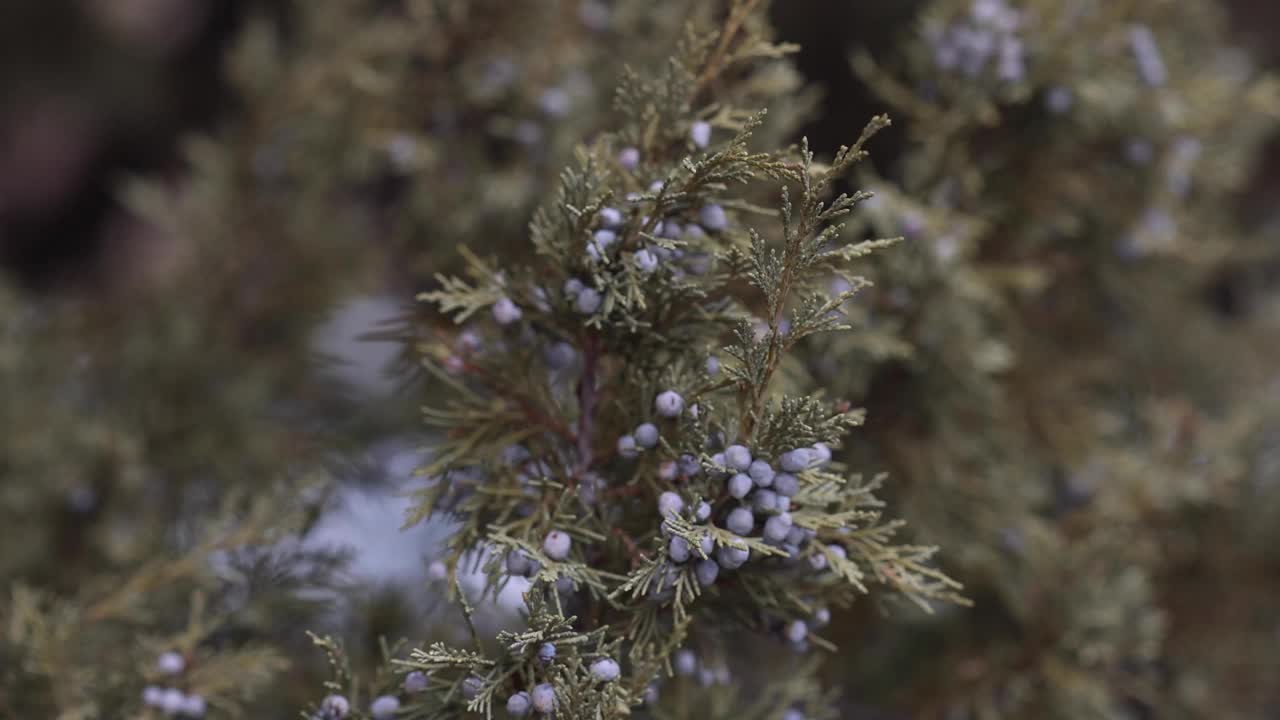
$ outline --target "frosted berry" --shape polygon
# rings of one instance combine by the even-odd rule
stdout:
[[[705,370],[707,374],[713,376],[718,374],[720,370],[720,362],[716,356],[710,356],[706,359],[705,366]]]
[[[407,693],[414,694],[424,692],[428,686],[428,677],[424,672],[415,670],[406,675],[402,684],[403,689]]]
[[[831,614],[828,608],[818,608],[814,614],[814,622],[816,626],[821,627],[827,625],[830,621]]]
[[[821,553],[817,553],[809,557],[809,562],[812,569],[819,572],[826,569],[828,566],[828,560],[826,555]]]
[[[598,213],[601,223],[605,228],[615,229],[624,223],[624,217],[621,211],[612,207],[604,207]]]
[[[668,418],[674,418],[679,416],[684,406],[684,400],[679,394],[671,390],[667,390],[657,395],[654,402],[655,410],[660,416]]]
[[[695,519],[699,522],[705,522],[710,517],[712,510],[710,504],[704,501],[700,501],[695,509],[694,514]]]
[[[770,464],[763,460],[754,460],[747,469],[747,473],[757,486],[762,487],[768,487],[772,485],[776,474],[774,470]]]
[[[711,462],[718,468],[726,468],[726,461],[723,452],[717,452],[711,456]]]
[[[521,319],[522,313],[518,306],[509,298],[503,297],[496,301],[492,307],[492,314],[496,322],[501,325],[509,325]]]
[[[729,569],[736,569],[745,563],[749,558],[750,554],[749,549],[745,547],[722,546],[717,549],[717,561],[722,568]]]
[[[807,638],[808,630],[807,624],[800,620],[795,620],[787,625],[784,632],[787,639],[793,643],[801,643]]]
[[[810,467],[816,459],[813,450],[809,448],[799,448],[787,452],[782,455],[779,461],[781,467],[785,472],[792,473],[802,472]]]
[[[569,535],[559,530],[552,530],[545,538],[543,544],[543,549],[547,556],[557,561],[563,561],[568,557],[571,545],[571,539]]]
[[[635,437],[629,434],[619,437],[616,444],[617,451],[621,457],[628,459],[632,459],[638,456],[640,452]]]
[[[683,233],[683,229],[678,222],[668,219],[658,224],[655,228],[655,236],[670,239],[679,239]],[[679,254],[679,250],[674,251],[674,253]]]
[[[762,514],[767,514],[775,512],[777,508],[777,502],[778,496],[776,492],[768,489],[762,489],[755,492],[753,496],[753,509]]]
[[[678,467],[675,461],[667,460],[660,463],[658,469],[658,477],[663,480],[670,481],[675,479],[678,473]]]
[[[584,287],[576,296],[574,302],[574,310],[580,314],[589,315],[595,313],[599,308],[602,302],[602,298],[599,292],[592,288]]]
[[[623,149],[619,152],[618,159],[619,164],[626,169],[631,170],[636,168],[640,161],[640,154],[639,150],[633,147],[628,147]]]
[[[702,536],[699,542],[699,547],[702,555],[706,557],[710,556],[714,549],[715,545],[713,537],[709,534]]]
[[[554,688],[550,683],[543,683],[534,687],[531,694],[531,704],[536,711],[542,714],[551,714],[555,709],[557,705]]]
[[[701,465],[697,457],[690,454],[682,454],[677,461],[680,474],[691,477],[701,474]]]
[[[697,121],[691,126],[690,133],[690,137],[694,145],[699,148],[706,148],[710,142],[712,131],[711,125],[705,121]]]
[[[726,228],[728,224],[727,216],[723,208],[719,205],[714,204],[710,204],[702,207],[699,214],[699,221],[702,227],[708,230],[715,231],[720,231]]]
[[[577,357],[577,353],[573,346],[566,342],[561,341],[548,346],[544,353],[544,356],[549,367],[555,370],[562,370],[567,368],[573,364]]]
[[[741,499],[745,498],[751,491],[754,485],[749,476],[739,473],[732,476],[728,482],[728,491],[730,495],[736,498]]]
[[[658,266],[658,257],[650,250],[645,248],[634,253],[633,260],[638,270],[646,274],[654,272]]]
[[[714,584],[717,578],[720,567],[715,560],[705,559],[698,562],[695,566],[695,576],[700,585],[705,587]]]
[[[750,467],[752,460],[750,451],[744,446],[735,444],[726,448],[724,453],[726,465],[734,470],[741,471],[745,471]]]
[[[785,711],[782,717],[782,720],[806,720],[804,713],[796,709],[792,708]]]
[[[442,582],[448,578],[448,569],[446,564],[440,560],[434,560],[428,565],[427,572],[428,579],[432,582]]]
[[[678,514],[684,509],[684,502],[680,495],[671,491],[666,491],[661,493],[658,499],[658,507],[660,514],[664,518],[672,514]]]
[[[396,697],[388,695],[384,695],[375,699],[370,706],[370,713],[375,720],[389,720],[400,709],[400,702]]]
[[[163,700],[164,690],[157,686],[146,686],[143,691],[143,703],[148,706],[155,707],[159,707]]]
[[[738,507],[731,511],[726,518],[725,523],[725,527],[732,532],[739,535],[748,535],[754,527],[755,519],[751,511],[744,507]]]
[[[551,643],[543,643],[538,650],[538,656],[541,661],[549,663],[554,660],[557,654],[556,646]]]
[[[690,558],[690,546],[687,540],[679,536],[671,538],[668,547],[668,554],[671,560],[676,563],[684,563]]]
[[[763,536],[766,541],[782,544],[786,539],[792,527],[792,519],[790,515],[785,513],[770,517],[765,523],[763,531]]]
[[[185,696],[182,704],[179,710],[179,714],[189,718],[202,718],[205,714],[207,710],[207,704],[202,696],[195,694],[190,694]]]
[[[527,692],[522,691],[516,693],[508,698],[506,705],[507,713],[513,717],[523,717],[528,714],[531,704],[530,698]]]
[[[176,714],[181,710],[185,700],[185,695],[177,689],[170,688],[163,691],[159,708],[165,713],[172,715]],[[341,715],[335,717],[342,717]]]
[[[697,672],[698,666],[698,660],[696,655],[693,651],[686,649],[680,649],[674,655],[674,669],[677,674],[687,676],[692,675]]]
[[[828,445],[824,443],[815,443],[812,447],[816,464],[820,465],[824,465],[830,462],[832,458],[832,452]]]
[[[798,480],[795,476],[788,473],[780,473],[775,476],[773,487],[774,491],[780,495],[786,497],[793,497],[798,490],[799,486]]]
[[[620,675],[620,668],[618,663],[614,660],[610,658],[601,658],[592,663],[590,667],[590,671],[592,675],[597,681],[604,682],[610,682],[617,679]]]
[[[463,681],[461,690],[462,694],[465,699],[474,699],[479,693],[483,687],[484,683],[480,677],[471,674]]]
[[[847,552],[843,546],[833,544],[827,545],[827,551],[831,554],[841,559],[847,559]]]
[[[323,700],[320,707],[321,716],[329,720],[340,720],[348,715],[350,711],[350,705],[348,701],[344,696],[338,695],[330,695]]]
[[[645,448],[651,448],[657,446],[659,439],[659,432],[657,427],[651,423],[642,423],[633,431],[633,435],[639,445]]]
[[[515,549],[508,552],[505,560],[508,573],[514,576],[527,576],[531,574],[533,569],[533,561],[521,550]]]
[[[160,655],[157,661],[157,667],[161,673],[168,675],[174,675],[182,673],[185,668],[185,661],[183,657],[179,652],[169,651]]]
[[[777,495],[775,502],[775,510],[778,512],[787,512],[790,510],[791,502],[791,498],[783,495]]]
[[[566,297],[576,297],[585,287],[581,280],[574,278],[568,278],[563,285],[563,292]]]

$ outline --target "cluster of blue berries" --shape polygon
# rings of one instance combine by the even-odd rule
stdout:
[[[559,703],[554,685],[549,682],[543,682],[535,685],[529,690],[518,691],[508,696],[504,706],[511,717],[525,717],[531,711],[544,715],[551,715],[557,710]],[[621,675],[621,667],[615,659],[602,657],[593,661],[588,668],[593,682],[606,683],[616,681]],[[484,685],[483,679],[475,675],[471,675],[463,680],[461,688],[462,697],[467,700],[471,700],[478,696]],[[540,645],[536,652],[537,661],[544,666],[554,662],[557,656],[557,647],[549,642]],[[418,670],[406,677],[406,687],[410,677],[419,676],[422,687],[426,685],[426,677]]]
[[[204,716],[207,708],[206,702],[201,695],[193,693],[185,693],[181,690],[173,687],[162,687],[155,685],[147,685],[143,691],[143,702],[145,706],[157,709],[165,715],[192,718],[200,718]],[[181,653],[169,651],[160,655],[157,661],[157,668],[161,674],[172,677],[181,675],[186,669],[186,661]]]
[[[926,36],[934,51],[934,62],[939,69],[946,71],[958,70],[968,76],[977,77],[995,58],[999,79],[1008,82],[1019,82],[1026,77],[1026,55],[1022,40],[1017,34],[1022,22],[1022,13],[1008,5],[1006,0],[973,0],[969,18],[955,22],[945,28],[929,28]]]

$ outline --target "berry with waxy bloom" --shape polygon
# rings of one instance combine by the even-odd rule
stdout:
[[[527,715],[531,706],[530,698],[528,692],[520,691],[509,697],[506,703],[506,709],[509,715],[513,717],[523,717]]]
[[[705,587],[714,584],[717,578],[720,567],[715,560],[709,559],[705,559],[698,562],[695,566],[695,576],[700,585]]]
[[[798,492],[799,486],[798,480],[795,476],[788,473],[780,473],[775,476],[773,487],[774,491],[780,495],[786,497],[792,497]]]
[[[784,634],[789,641],[796,644],[803,642],[807,638],[808,630],[806,623],[800,620],[795,620],[787,625]]]
[[[724,210],[720,205],[714,204],[708,204],[701,208],[699,214],[699,221],[702,227],[707,230],[716,231],[724,230],[728,224],[727,216]]]
[[[640,153],[638,149],[633,147],[626,147],[621,150],[618,155],[618,161],[621,166],[626,169],[631,170],[635,169],[639,165],[640,159]]]
[[[741,471],[746,471],[750,466],[752,462],[752,458],[749,450],[744,446],[735,444],[726,448],[724,452],[725,461],[727,466],[734,470]]]
[[[160,671],[167,675],[176,675],[182,672],[185,668],[185,660],[180,653],[173,651],[168,651],[160,655],[157,661],[157,666]]]
[[[628,434],[620,437],[617,442],[617,450],[620,456],[627,459],[632,459],[638,456],[640,451],[635,437]]]
[[[678,514],[683,511],[684,505],[684,500],[676,493],[672,491],[665,491],[658,497],[658,507],[660,514],[664,518],[673,514]]]
[[[705,148],[709,145],[712,133],[712,128],[709,122],[703,121],[697,121],[691,126],[690,133],[690,137],[694,145],[698,148]]]
[[[772,485],[776,473],[770,464],[766,461],[757,459],[752,462],[748,468],[747,473],[758,487],[768,487]]]
[[[789,514],[783,513],[769,518],[765,523],[763,531],[763,536],[766,541],[777,543],[781,543],[785,541],[792,527],[792,519]]]
[[[668,555],[673,562],[682,564],[688,560],[690,556],[690,547],[688,541],[681,537],[672,537],[668,545]]]
[[[388,720],[393,717],[400,707],[400,702],[396,697],[388,695],[384,695],[375,699],[370,706],[370,710],[371,714],[375,720]]]
[[[730,495],[736,498],[741,499],[745,498],[750,492],[754,486],[750,478],[746,474],[739,473],[732,476],[728,483],[728,491]]]
[[[816,458],[813,450],[809,448],[799,448],[784,453],[779,460],[779,464],[784,471],[788,473],[797,473],[809,469],[813,464]]]
[[[592,288],[587,287],[583,287],[577,294],[574,299],[574,310],[580,314],[587,315],[593,314],[598,310],[602,303],[602,297],[599,292]]]
[[[538,650],[538,656],[541,661],[549,663],[554,660],[557,654],[556,646],[551,643],[543,643]]]
[[[501,325],[509,325],[519,320],[522,315],[522,311],[510,298],[504,297],[496,301],[492,307],[492,314],[496,322]]]
[[[402,684],[403,688],[406,693],[414,694],[424,692],[428,686],[428,677],[424,672],[416,670],[406,675]]]
[[[555,711],[557,704],[554,687],[549,683],[543,683],[534,687],[531,694],[531,703],[535,711],[544,714],[550,714]]]
[[[544,539],[543,546],[543,550],[547,556],[557,561],[563,561],[568,557],[571,545],[571,539],[569,535],[559,530],[551,530]]]
[[[684,405],[684,400],[679,394],[671,390],[667,390],[657,395],[654,404],[655,410],[660,416],[668,418],[674,418],[679,416],[683,409]]]
[[[695,519],[699,522],[705,522],[710,517],[712,510],[710,504],[704,501],[700,501],[695,509],[694,514]]]
[[[321,716],[329,720],[340,720],[348,715],[350,711],[350,705],[348,700],[344,696],[338,695],[328,695],[322,702],[320,708]]]
[[[732,532],[738,535],[748,535],[754,527],[755,519],[751,511],[743,507],[738,507],[731,511],[726,518],[725,523],[725,527]]]
[[[749,549],[745,545],[740,547],[725,545],[718,548],[716,552],[717,561],[722,568],[729,569],[737,569],[748,561],[750,554]]]
[[[675,652],[673,664],[676,673],[680,675],[688,676],[696,673],[698,668],[698,660],[696,655],[692,650],[682,649]]]
[[[616,661],[610,658],[602,658],[593,662],[590,666],[590,671],[592,675],[597,681],[604,682],[610,682],[617,679],[620,675],[620,666]]]
[[[641,447],[648,448],[653,448],[658,444],[659,438],[659,430],[653,423],[644,423],[636,427],[633,432],[633,436]]]

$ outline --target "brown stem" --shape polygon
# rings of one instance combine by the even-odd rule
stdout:
[[[578,457],[577,474],[581,475],[589,469],[593,460],[593,450],[592,446],[594,418],[597,400],[596,387],[599,356],[599,339],[596,334],[589,332],[583,341],[583,369],[578,388],[579,411],[577,433],[577,441]]]

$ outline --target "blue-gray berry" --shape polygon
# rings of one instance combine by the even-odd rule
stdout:
[[[720,362],[716,356],[710,356],[706,359],[705,366],[705,370],[707,374],[713,376],[718,374],[720,370]]]
[[[789,544],[798,546],[803,544],[807,539],[807,535],[804,528],[793,525],[786,538],[786,543]]]
[[[581,280],[574,278],[568,278],[565,282],[563,288],[563,292],[566,297],[575,298],[585,287]]]
[[[164,690],[157,686],[151,685],[145,687],[143,691],[143,702],[146,706],[155,707],[159,707],[163,701]]]
[[[741,499],[745,498],[752,489],[754,485],[749,476],[739,473],[732,476],[728,482],[728,491],[730,495],[736,498]]]
[[[798,448],[787,452],[782,455],[779,461],[781,467],[785,472],[792,473],[797,473],[806,470],[813,464],[815,459],[813,450],[809,448]]]
[[[551,643],[543,643],[538,650],[538,656],[541,661],[546,662],[550,662],[554,660],[557,654],[557,650],[555,645]]]
[[[322,702],[320,708],[321,715],[328,720],[340,720],[348,715],[350,711],[350,705],[348,700],[344,696],[338,695],[328,695]]]
[[[400,702],[396,697],[388,695],[384,695],[375,699],[370,706],[370,711],[374,720],[389,720],[400,709]]]
[[[827,625],[830,621],[831,615],[829,609],[825,608],[818,608],[814,613],[814,624],[819,627]]]
[[[678,563],[684,563],[690,558],[690,546],[687,540],[681,537],[672,537],[668,545],[668,555],[673,562]]]
[[[652,251],[647,248],[643,248],[634,253],[633,260],[638,270],[646,274],[652,273],[657,269],[659,262],[657,257]]]
[[[523,717],[527,715],[530,709],[531,703],[528,692],[520,691],[509,697],[506,704],[506,709],[508,714],[513,717]]]
[[[806,720],[804,713],[796,709],[792,708],[785,711],[782,717],[782,720]]]
[[[775,510],[778,512],[788,512],[791,504],[791,498],[783,495],[778,495],[775,501]]]
[[[784,634],[789,641],[797,644],[802,642],[807,638],[808,630],[806,623],[800,620],[795,620],[787,625]]]
[[[726,448],[724,452],[725,461],[727,466],[734,470],[740,471],[746,471],[750,466],[752,462],[752,458],[749,449],[744,446],[735,444]]]
[[[492,309],[492,314],[496,322],[501,325],[508,325],[517,321],[523,316],[520,309],[513,301],[506,297],[502,297],[493,304]]]
[[[598,681],[603,682],[610,682],[617,679],[620,675],[620,666],[616,661],[610,658],[602,658],[593,662],[590,666],[591,675]]]
[[[830,462],[832,458],[832,452],[829,446],[824,443],[815,443],[811,448],[813,452],[816,465],[824,465]]]
[[[555,370],[562,370],[567,368],[573,364],[577,357],[577,353],[573,346],[566,342],[561,341],[548,346],[544,352],[544,356],[549,367]]]
[[[763,460],[757,459],[752,462],[747,470],[747,473],[758,487],[768,487],[772,485],[776,473],[770,464]]]
[[[602,298],[599,292],[592,288],[584,287],[577,294],[574,301],[574,309],[578,314],[589,315],[595,313],[599,308],[602,302]]]
[[[755,518],[751,511],[744,507],[739,507],[730,511],[725,521],[725,527],[732,532],[738,535],[749,535],[754,526]]]
[[[678,514],[683,511],[684,506],[684,502],[680,495],[672,491],[665,491],[658,497],[658,507],[660,514],[664,518],[673,514]]]
[[[798,492],[799,486],[798,480],[795,476],[788,473],[780,473],[775,476],[773,487],[774,491],[780,495],[786,497],[792,497]]]
[[[767,489],[760,489],[755,492],[752,497],[754,510],[762,514],[768,514],[776,511],[778,495],[774,491]]]
[[[700,223],[705,229],[713,231],[720,231],[725,229],[728,224],[727,216],[723,208],[719,205],[714,204],[710,204],[702,207],[699,214],[699,219]]]
[[[819,572],[826,569],[828,566],[828,560],[826,555],[820,552],[817,552],[809,557],[809,562],[812,569]]]
[[[543,544],[543,550],[547,556],[556,561],[563,561],[568,557],[571,545],[571,539],[569,535],[559,530],[553,530],[546,535]]]
[[[162,693],[159,707],[165,714],[174,715],[180,711],[185,700],[185,696],[181,691],[174,688],[167,688]]]
[[[415,670],[406,675],[402,684],[403,688],[406,693],[414,694],[423,692],[427,689],[429,682],[427,675],[421,671]]]
[[[698,458],[691,454],[685,454],[681,455],[677,460],[678,467],[681,474],[690,477],[698,476],[701,472],[701,466]]]
[[[484,682],[479,676],[471,675],[463,680],[461,691],[464,698],[469,700],[475,698],[483,688]]]
[[[640,452],[638,446],[636,438],[629,434],[619,437],[616,444],[617,450],[620,456],[627,459],[632,459],[638,456]]]
[[[620,165],[626,169],[631,170],[635,169],[638,165],[640,161],[640,153],[638,149],[633,147],[626,147],[619,152],[618,159]]]
[[[197,694],[188,694],[184,698],[179,710],[179,714],[188,718],[202,718],[205,714],[207,710],[207,704],[204,698]]]
[[[695,566],[695,576],[700,585],[705,587],[714,584],[717,578],[720,567],[715,560],[709,559],[705,559],[698,562]]]
[[[829,544],[827,547],[827,551],[831,554],[843,560],[847,558],[847,551],[843,546],[835,544]]]
[[[784,513],[770,517],[765,523],[763,531],[763,536],[766,541],[782,544],[786,539],[792,527],[792,517],[788,514]]]
[[[534,687],[531,694],[531,704],[536,711],[542,714],[550,714],[555,711],[557,704],[554,687],[549,683],[543,683]]]
[[[712,510],[710,504],[704,501],[700,501],[696,507],[694,513],[695,520],[699,522],[705,522],[710,517]]]
[[[655,410],[659,416],[670,418],[674,418],[679,416],[683,409],[684,405],[684,400],[679,394],[671,390],[660,392],[656,397],[654,403]]]
[[[703,121],[697,121],[692,124],[690,131],[690,137],[694,145],[699,149],[706,148],[710,142],[712,131],[710,123]]]
[[[624,217],[621,211],[612,207],[603,207],[598,214],[602,225],[607,228],[615,229],[624,223]]]
[[[673,664],[676,673],[680,675],[687,676],[692,675],[697,672],[698,666],[698,660],[696,655],[692,650],[686,649],[682,649],[675,652]]]
[[[714,538],[709,533],[701,537],[699,541],[699,546],[702,556],[709,557],[713,551],[715,546]]]
[[[659,430],[653,423],[643,423],[635,428],[633,435],[639,445],[645,448],[653,448],[658,444],[659,438]]]
[[[506,567],[509,574],[515,576],[526,576],[530,575],[533,569],[533,562],[522,550],[514,549],[507,553],[505,561]]]
[[[718,548],[716,554],[719,565],[726,569],[735,569],[746,563],[750,556],[749,548],[745,546],[740,547],[723,545]]]
[[[157,667],[161,673],[169,675],[175,675],[181,673],[185,668],[185,659],[180,653],[173,651],[169,651],[161,654],[157,661]]]

